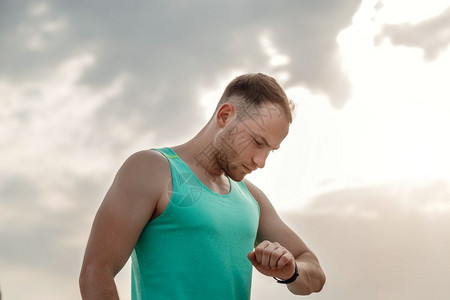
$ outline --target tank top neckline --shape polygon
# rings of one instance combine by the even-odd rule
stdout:
[[[188,170],[199,184],[208,191],[208,192],[220,197],[229,197],[232,193],[233,189],[232,184],[233,181],[227,176],[226,176],[228,180],[229,184],[229,189],[228,193],[224,194],[220,194],[213,191],[200,180],[197,176],[191,169],[181,158],[173,149],[169,147],[165,147],[172,155],[168,158],[174,159],[178,159],[183,166]]]

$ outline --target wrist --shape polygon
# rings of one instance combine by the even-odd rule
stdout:
[[[289,278],[284,280],[273,277],[277,282],[277,283],[284,284],[288,284],[294,282],[297,278],[299,276],[297,264],[298,263],[294,262],[295,269],[294,270],[294,274]]]

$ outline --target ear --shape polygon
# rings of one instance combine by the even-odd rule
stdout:
[[[224,103],[218,110],[216,116],[216,122],[218,126],[218,127],[223,128],[229,123],[232,121],[234,116],[235,116],[236,112],[235,106],[231,103]]]

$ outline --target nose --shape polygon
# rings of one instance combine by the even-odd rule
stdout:
[[[264,168],[266,160],[269,154],[269,152],[263,151],[257,151],[253,157],[253,161],[259,169],[260,168]]]

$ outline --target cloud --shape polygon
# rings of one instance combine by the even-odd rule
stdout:
[[[69,173],[57,175],[64,175],[64,179],[48,181],[43,172],[41,179],[37,179],[27,174],[2,174],[0,188],[0,208],[2,215],[0,222],[0,234],[2,242],[0,249],[0,263],[3,267],[0,271],[1,284],[5,297],[17,299],[46,299],[50,298],[61,299],[79,299],[77,279],[81,264],[83,252],[95,212],[106,188],[107,183],[104,178],[97,180],[92,176],[87,177],[77,176]],[[26,289],[16,288],[25,285]],[[55,172],[49,168],[48,172]]]
[[[380,33],[374,39],[375,44],[380,44],[385,39],[389,39],[393,45],[398,45],[423,49],[424,60],[431,61],[436,60],[441,52],[445,51],[450,44],[450,8],[448,8],[436,17],[415,24],[407,23],[384,25]]]
[[[305,211],[309,213],[326,214],[347,216],[352,215],[363,218],[368,217],[372,218],[383,217],[396,217],[402,215],[409,215],[441,213],[445,214],[450,213],[450,184],[443,180],[438,181],[433,181],[416,183],[412,182],[398,182],[386,184],[342,189],[333,191],[319,195],[310,200],[309,204],[305,206]]]
[[[44,278],[51,280],[57,279],[63,286],[71,286],[73,295],[77,295],[76,279],[93,214],[112,179],[113,173],[111,169],[116,168],[114,151],[103,151],[113,144],[110,134],[117,134],[117,127],[111,126],[109,132],[103,133],[93,130],[100,108],[121,93],[126,81],[125,77],[119,76],[101,88],[90,87],[80,83],[80,78],[88,68],[95,64],[95,57],[85,54],[60,62],[48,76],[18,82],[0,78],[1,110],[0,146],[4,159],[0,176],[0,208],[2,215],[0,222],[0,234],[2,242],[0,252],[2,271],[15,276],[0,274],[5,293],[13,298],[30,298],[28,290],[14,290],[13,286],[21,286],[24,278],[31,281],[35,291],[43,291]],[[47,299],[49,290],[45,291],[42,298]],[[17,282],[20,273],[22,280]]]
[[[97,87],[106,84],[119,74],[125,72],[133,78],[132,84],[116,102],[104,108],[103,116],[118,119],[123,115],[143,121],[142,127],[158,128],[158,137],[163,138],[169,134],[174,134],[172,127],[179,127],[182,133],[193,129],[192,121],[201,115],[196,92],[198,86],[211,86],[220,71],[238,69],[250,72],[263,71],[274,74],[281,67],[269,63],[259,40],[260,34],[268,34],[276,46],[289,60],[289,64],[282,67],[291,75],[287,85],[304,85],[317,93],[325,93],[335,107],[342,107],[350,96],[350,85],[339,63],[338,46],[335,39],[339,31],[348,25],[360,1],[354,0],[339,3],[324,1],[307,2],[289,1],[278,3],[266,1],[240,3],[238,8],[231,3],[213,2],[154,1],[150,2],[139,1],[130,6],[117,1],[102,1],[90,4],[88,9],[84,3],[49,1],[36,5],[23,6],[7,2],[8,15],[0,32],[4,39],[1,58],[2,70],[0,76],[22,80],[52,68],[58,62],[83,53],[89,53],[98,59],[96,65],[83,76],[83,83]],[[161,126],[168,121],[175,126]]]
[[[80,163],[90,151],[96,151],[107,146],[114,140],[111,136],[115,133],[117,126],[111,125],[108,131],[101,133],[95,129],[101,108],[107,105],[122,92],[126,80],[125,76],[118,76],[102,88],[93,88],[80,84],[79,80],[87,68],[96,61],[91,55],[85,54],[60,63],[51,74],[44,78],[31,81],[14,82],[0,79],[0,92],[2,96],[2,110],[0,114],[2,121],[0,144],[2,148],[2,154],[9,158],[7,165],[16,170],[20,170],[28,174],[43,172],[42,167],[46,166],[61,171],[67,170],[78,172],[89,172],[93,166],[100,168],[101,159],[87,166]],[[123,134],[122,138],[129,138]]]
[[[86,241],[95,212],[120,163],[133,151],[145,147],[165,145],[181,142],[205,121],[199,90],[217,86],[217,79],[234,71],[286,74],[283,85],[287,87],[301,84],[316,93],[325,94],[334,107],[342,107],[350,96],[350,84],[340,66],[336,34],[348,25],[360,1],[350,0],[338,3],[326,1],[303,2],[295,1],[210,2],[190,1],[137,1],[132,5],[119,1],[76,2],[72,1],[0,2],[0,141],[1,157],[6,157],[0,177],[1,212],[0,233],[2,244],[0,249],[1,281],[3,294],[12,298],[30,298],[30,291],[39,291],[43,299],[54,298],[79,298],[76,282]],[[63,292],[51,290],[46,283],[55,281],[63,288]],[[15,288],[25,284],[29,290]]]
[[[445,299],[450,293],[450,288],[447,283],[450,273],[450,184],[444,180],[419,184],[410,182],[350,188],[326,193],[312,199],[309,205],[301,209],[283,213],[282,217],[305,241],[318,256],[327,275],[327,283],[324,290],[319,294],[313,299],[346,299],[350,300],[363,299],[428,299],[432,290],[435,299]],[[272,299],[270,295],[274,296],[285,292],[277,287],[265,283],[267,279],[256,276],[254,299]],[[291,299],[287,293],[285,299]]]

